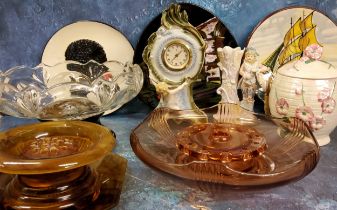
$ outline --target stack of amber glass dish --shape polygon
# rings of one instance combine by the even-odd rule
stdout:
[[[1,207],[5,209],[87,209],[89,205],[91,209],[109,209],[117,204],[121,187],[125,171],[126,161],[122,158],[109,154],[115,145],[115,140],[110,131],[102,126],[93,123],[80,121],[59,121],[57,122],[47,122],[19,127],[12,129],[0,134],[0,172],[5,173],[0,175],[0,199]]]
[[[192,110],[174,110],[166,108],[159,108],[153,111],[131,134],[131,145],[138,157],[148,164],[171,174],[188,179],[219,183],[237,187],[243,187],[269,185],[274,185],[299,179],[305,176],[314,169],[319,159],[319,147],[315,138],[304,122],[295,118],[279,119],[269,117],[244,110],[238,105],[221,103],[216,106],[205,109],[198,115]]]

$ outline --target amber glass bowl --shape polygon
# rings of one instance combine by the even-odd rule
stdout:
[[[221,104],[204,110],[198,114],[192,110],[174,110],[166,108],[155,109],[131,134],[131,145],[137,156],[146,163],[156,168],[177,176],[194,180],[220,183],[236,187],[241,187],[274,185],[296,180],[304,177],[314,169],[319,159],[319,147],[315,138],[310,130],[303,121],[295,118],[278,119],[250,112],[235,104]]]
[[[96,169],[105,156],[109,154],[115,145],[115,140],[110,131],[105,127],[92,123],[80,121],[58,121],[33,124],[14,128],[0,134],[0,172],[7,174],[15,174],[14,178],[7,184],[1,196],[1,203],[3,208],[10,209],[84,209],[91,205],[95,206],[95,201],[99,198],[102,184]]]

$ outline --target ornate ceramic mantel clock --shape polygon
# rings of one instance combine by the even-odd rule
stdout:
[[[198,109],[193,100],[191,90],[191,85],[197,78],[202,68],[204,60],[204,56],[206,45],[198,31],[188,21],[188,16],[186,11],[180,11],[180,5],[172,4],[170,8],[163,12],[161,20],[161,26],[156,32],[152,34],[148,40],[148,44],[144,50],[143,55],[143,59],[148,66],[150,71],[150,78],[156,87],[157,92],[161,95],[161,99],[158,107],[166,107],[178,110],[194,109],[198,111]]]

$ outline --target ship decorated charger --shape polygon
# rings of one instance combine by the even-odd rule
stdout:
[[[320,146],[330,143],[329,133],[336,127],[337,121],[337,111],[336,106],[337,94],[336,89],[337,75],[337,71],[335,67],[329,63],[320,60],[323,50],[321,46],[317,44],[309,45],[304,51],[300,60],[290,62],[279,68],[273,79],[269,95],[269,104],[270,112],[272,116],[287,118],[288,117],[296,117],[306,122],[307,124],[314,133]]]

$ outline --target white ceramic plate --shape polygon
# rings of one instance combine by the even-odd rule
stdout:
[[[303,36],[302,37],[310,31],[314,33],[318,42],[323,48],[323,55],[321,59],[327,61],[337,67],[337,55],[336,51],[337,47],[337,26],[331,19],[319,11],[304,7],[289,7],[277,11],[269,15],[257,25],[249,37],[247,43],[247,47],[252,47],[256,49],[259,55],[258,60],[262,63],[283,43],[285,42],[285,36],[292,26],[295,26],[298,19],[302,26],[306,23],[307,31],[302,31],[302,34],[292,37],[291,41],[296,41],[298,37]],[[311,24],[308,20],[312,18]],[[296,29],[292,30],[296,32]],[[274,65],[278,66],[278,64]],[[276,66],[274,70],[276,70]]]
[[[102,23],[91,21],[80,21],[68,25],[64,27],[55,33],[48,42],[44,50],[42,57],[42,63],[49,65],[54,65],[63,61],[65,61],[65,52],[68,46],[73,42],[78,40],[85,39],[91,40],[96,42],[102,46],[106,54],[107,60],[115,60],[119,61],[123,63],[128,62],[132,62],[134,53],[134,51],[130,43],[124,35],[117,30],[110,26]]]
[[[91,21],[80,21],[65,26],[55,33],[50,39],[45,47],[42,57],[41,62],[49,66],[53,66],[66,60],[65,52],[70,44],[76,41],[85,39],[93,41],[99,44],[103,49],[105,53],[107,61],[114,60],[124,63],[128,62],[132,63],[134,54],[134,51],[131,44],[123,34],[117,30],[110,26],[102,23]],[[61,72],[47,72],[52,76]],[[111,113],[113,111],[106,111],[104,115]],[[65,68],[64,71],[68,71]]]

